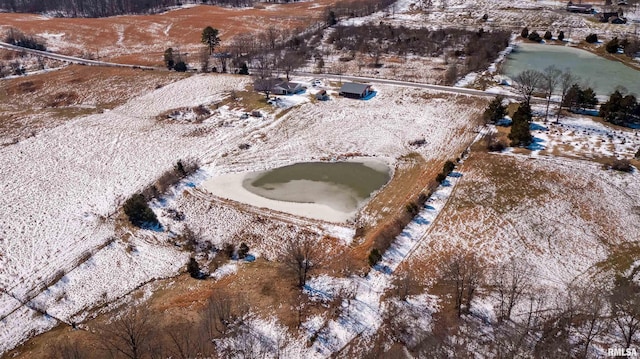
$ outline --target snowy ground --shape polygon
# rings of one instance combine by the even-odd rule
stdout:
[[[150,279],[174,274],[186,260],[184,254],[162,246],[168,238],[143,231],[133,233],[129,243],[104,245],[116,234],[114,213],[127,197],[151,183],[180,159],[200,158],[208,175],[251,170],[259,170],[300,161],[337,158],[351,153],[392,159],[416,150],[407,144],[417,136],[427,138],[429,143],[418,150],[430,159],[441,156],[471,137],[468,119],[478,114],[477,108],[465,106],[471,100],[464,96],[449,98],[433,98],[425,91],[386,86],[379,86],[377,96],[368,101],[337,98],[327,102],[307,102],[278,118],[268,114],[261,118],[241,119],[243,111],[222,107],[201,123],[178,123],[155,120],[158,115],[173,109],[218,103],[230,90],[241,90],[248,79],[244,77],[200,75],[161,88],[108,112],[79,118],[20,142],[0,148],[0,157],[7,168],[15,169],[3,172],[0,205],[6,209],[0,219],[2,228],[0,284],[7,292],[23,301],[35,298],[32,302],[64,322],[83,318],[83,310],[118,297]],[[225,206],[211,205],[210,197],[194,195],[176,196],[177,208],[186,212],[188,224],[200,229],[218,244],[233,238],[241,228],[255,228],[258,235],[277,244],[273,225],[280,228],[285,237],[295,234],[287,225],[268,221],[263,225],[237,227],[242,221],[261,222],[255,215]],[[7,324],[19,310],[3,320],[3,351],[25,339],[24,332],[12,330]],[[353,231],[343,226],[318,224],[317,230],[349,241]],[[164,229],[181,228],[163,217]],[[133,268],[140,268],[140,276],[126,276]],[[40,332],[48,326],[29,320]],[[8,315],[18,303],[3,309],[2,316]],[[43,283],[56,283],[41,294]],[[271,248],[264,255],[271,258],[278,248]],[[237,146],[244,142],[252,145],[244,151]],[[80,263],[88,254],[94,254],[88,262]],[[105,271],[106,263],[119,263]]]
[[[170,245],[170,234],[188,225],[216,245],[243,238],[254,252],[273,260],[285,240],[296,235],[301,227],[336,237],[348,245],[354,230],[348,226],[314,221],[230,203],[203,192],[199,186],[205,178],[220,174],[261,170],[302,161],[335,159],[353,156],[379,157],[392,162],[399,156],[416,151],[429,160],[458,156],[453,151],[473,139],[473,121],[484,107],[466,96],[438,96],[423,90],[377,85],[378,95],[367,102],[340,98],[320,103],[304,97],[283,97],[287,113],[271,112],[260,118],[240,118],[244,110],[222,106],[202,123],[157,121],[157,116],[171,110],[220,102],[230,90],[242,90],[249,80],[243,77],[201,75],[188,78],[134,99],[112,111],[76,119],[0,149],[3,166],[0,207],[5,209],[0,217],[0,327],[0,353],[62,321],[84,320],[89,308],[115,300],[146,281],[176,274],[188,257]],[[494,181],[489,168],[462,169],[463,176],[450,176],[366,278],[349,278],[354,297],[345,301],[337,319],[321,324],[316,316],[305,323],[307,334],[287,347],[287,353],[325,357],[346,346],[355,336],[372,336],[380,326],[386,304],[380,301],[399,264],[409,256],[427,256],[445,246],[476,247],[494,262],[508,255],[520,255],[537,264],[541,284],[553,287],[565,284],[608,256],[608,243],[639,239],[631,236],[640,232],[632,210],[640,199],[638,171],[628,175],[604,171],[596,164],[547,157],[534,160],[507,153],[493,157],[507,168],[524,168],[523,173],[551,175],[553,181],[533,180],[533,196],[516,205],[502,202],[501,187],[513,185]],[[476,28],[486,8],[492,25],[519,27],[548,14],[550,19],[535,25],[562,29],[566,26],[581,26],[576,32],[592,31],[592,25],[581,17],[558,12],[550,8],[563,5],[558,2],[503,1],[499,3],[461,1],[447,1],[447,10],[415,15],[395,14],[399,21],[429,22],[435,26],[454,23]],[[147,186],[180,159],[199,158],[205,167],[183,187],[152,205],[167,232],[161,234],[148,231],[122,232],[116,228],[115,212],[127,197]],[[584,119],[562,119],[562,126],[536,130],[541,146],[579,152],[586,149],[597,154],[626,156],[637,147],[637,136],[612,132]],[[428,313],[419,326],[429,327],[430,314],[437,310],[437,300],[427,296],[409,299],[407,313],[417,310]],[[330,295],[346,285],[342,279],[313,278],[307,292]],[[251,319],[261,338],[289,334],[273,319]],[[177,209],[187,215],[181,224],[162,214],[168,209]],[[408,143],[423,137],[428,143],[416,149]],[[601,213],[615,213],[614,224],[605,223]],[[313,336],[316,340],[310,350],[299,344]],[[401,1],[398,8],[412,12],[411,2]],[[238,268],[230,266],[213,275],[222,276]],[[444,207],[450,195],[462,202]]]
[[[424,239],[436,218],[446,203],[456,184],[463,174],[455,171],[434,193],[411,223],[407,226],[385,253],[379,264],[364,278],[354,278],[350,286],[356,288],[352,300],[347,299],[338,318],[329,322],[321,332],[312,334],[317,336],[313,346],[314,355],[318,357],[327,357],[343,348],[357,336],[370,337],[376,334],[382,324],[386,308],[381,296],[391,287],[394,272],[397,268]],[[310,292],[330,292],[326,285],[319,287],[320,282],[316,280],[309,284]],[[423,323],[426,329],[430,326],[427,316],[437,310],[426,307],[422,319],[428,321]],[[424,305],[424,300],[417,300],[416,305]],[[338,286],[343,285],[338,281]]]
[[[535,154],[551,154],[590,159],[608,157],[624,158],[629,159],[633,158],[640,145],[640,138],[637,130],[633,130],[609,126],[579,115],[569,117],[562,117],[558,124],[554,122],[535,122],[532,126],[535,143],[531,147]]]

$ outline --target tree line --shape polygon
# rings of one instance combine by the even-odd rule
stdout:
[[[253,6],[258,0],[0,0],[0,10],[22,13],[49,13],[63,17],[103,17],[130,14],[145,14],[162,12],[171,7],[186,4],[205,4],[232,7],[246,7]],[[354,1],[345,1],[337,3],[333,10],[338,16],[365,16],[382,9],[394,3],[397,0],[378,0],[374,1],[356,0]],[[295,2],[299,0],[267,0],[271,3],[285,3]]]
[[[0,0],[0,9],[11,12],[28,13],[52,13],[57,16],[68,17],[103,17],[128,14],[138,14],[157,13],[165,10],[169,7],[180,6],[186,3],[205,4],[234,7],[244,7],[253,5],[256,1],[254,0]],[[278,2],[288,2],[290,1],[284,0]]]
[[[596,358],[609,347],[622,348],[637,348],[640,342],[640,286],[633,278],[635,271],[629,276],[608,273],[584,280],[577,278],[560,293],[550,293],[536,284],[543,277],[530,262],[520,257],[512,257],[492,266],[471,250],[458,250],[440,264],[440,272],[432,289],[444,293],[430,330],[425,330],[401,315],[402,307],[390,301],[382,336],[403,343],[415,357],[443,358],[468,357],[470,347],[490,358]],[[395,283],[395,295],[404,305],[407,295],[421,294],[421,284],[416,272],[409,269],[404,277],[399,276]],[[486,308],[487,299],[492,303],[492,315],[487,315]]]
[[[427,28],[410,28],[402,26],[381,25],[347,26],[336,26],[328,41],[338,50],[368,54],[372,60],[373,66],[378,66],[382,54],[394,54],[400,56],[407,56],[412,55],[434,57],[442,56],[456,58],[451,64],[445,82],[452,83],[456,81],[459,65],[463,67],[462,72],[468,72],[486,68],[508,44],[510,33],[499,30],[486,32],[482,29],[475,31],[455,28],[431,30]]]

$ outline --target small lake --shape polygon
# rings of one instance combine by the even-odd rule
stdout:
[[[569,67],[572,73],[580,78],[580,82],[593,88],[597,95],[607,97],[619,86],[623,86],[631,93],[640,94],[640,71],[635,70],[619,62],[606,59],[584,50],[563,46],[523,43],[518,45],[507,58],[503,67],[503,73],[510,78],[525,70],[530,69],[541,71],[552,65],[561,70]]]
[[[298,215],[335,222],[342,222],[352,218],[360,207],[365,204],[372,194],[386,184],[391,179],[391,171],[387,165],[379,161],[365,160],[361,161],[337,162],[309,162],[290,165],[266,171],[224,175],[212,178],[203,184],[204,188],[215,195],[260,207],[265,207]]]

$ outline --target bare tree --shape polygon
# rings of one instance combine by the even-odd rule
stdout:
[[[559,84],[561,92],[561,99],[556,118],[556,122],[558,124],[561,113],[562,107],[565,101],[567,95],[569,91],[573,84],[577,83],[577,78],[571,73],[569,69],[565,69],[560,76],[559,80]]]
[[[269,78],[273,76],[273,71],[275,66],[275,62],[274,57],[270,54],[265,53],[261,53],[253,57],[252,66],[253,64],[253,73],[255,73],[258,78],[263,79]]]
[[[291,72],[303,66],[306,62],[306,54],[300,51],[291,50],[287,50],[282,53],[280,57],[277,61],[277,67],[285,73],[287,81],[289,81]]]
[[[153,336],[153,328],[149,312],[135,308],[119,317],[110,323],[99,328],[98,333],[100,337],[99,341],[103,349],[112,354],[119,354],[131,359],[139,359],[145,357],[149,352],[149,341]]]
[[[462,252],[454,255],[445,265],[444,280],[454,288],[455,309],[460,317],[463,313],[463,304],[465,307],[465,312],[469,312],[471,308],[471,302],[475,294],[476,289],[480,284],[483,278],[483,272],[478,259],[473,253],[467,252]]]
[[[509,321],[506,321],[501,323],[494,328],[494,333],[497,355],[496,357],[502,359],[528,358],[533,357],[532,350],[529,339],[532,333],[532,328],[522,324]]]
[[[530,107],[530,102],[534,92],[541,86],[544,77],[542,73],[534,70],[525,70],[513,77],[513,86],[517,93],[522,97],[524,102]]]
[[[266,29],[267,30],[259,35],[260,42],[268,46],[269,49],[274,50],[276,47],[278,39],[278,31],[275,27],[271,26]]]
[[[599,288],[590,286],[583,288],[570,288],[570,293],[575,293],[577,300],[576,313],[573,325],[574,331],[581,339],[582,348],[581,358],[587,358],[590,346],[595,338],[607,332],[610,327],[610,322],[607,313],[608,307],[606,298],[608,293]]]
[[[273,90],[274,87],[278,84],[279,80],[271,77],[266,78],[262,78],[258,77],[254,79],[254,90],[257,91],[262,92],[265,94],[267,101],[270,97],[270,95]]]
[[[220,335],[226,335],[231,330],[233,325],[237,324],[241,320],[242,316],[248,312],[247,306],[239,297],[224,290],[218,290],[211,295],[208,301],[207,307],[203,314],[203,320],[206,332],[210,338],[216,337]]]
[[[194,323],[185,323],[177,324],[167,329],[167,335],[169,338],[169,351],[170,357],[184,359],[196,358],[208,356],[212,354],[213,346],[207,334],[206,328],[199,326]]]
[[[402,301],[406,300],[408,296],[417,292],[418,282],[412,269],[408,268],[405,272],[398,276],[394,282],[395,292]]]
[[[209,71],[210,54],[208,48],[202,48],[199,53],[200,64],[201,72],[205,72],[205,73]]]
[[[634,338],[640,330],[640,286],[636,284],[630,279],[622,277],[617,279],[616,285],[610,298],[611,310],[611,317],[614,324],[616,325],[623,337],[625,348],[630,348],[634,342]]]
[[[513,308],[524,298],[525,292],[529,287],[531,283],[532,268],[526,263],[513,256],[512,258],[495,269],[492,274],[491,279],[491,283],[497,292],[499,300],[499,320],[511,320]]]
[[[55,346],[54,352],[51,358],[62,359],[78,359],[89,358],[86,352],[79,346],[78,341],[71,342],[68,338],[60,344]]]
[[[543,74],[541,88],[545,95],[547,101],[546,102],[545,121],[547,121],[549,113],[550,100],[560,81],[561,71],[552,65],[544,69]]]
[[[283,263],[287,271],[296,277],[297,285],[302,288],[305,285],[310,273],[320,267],[323,254],[317,240],[313,234],[308,232],[303,232],[289,242],[285,247],[283,259]]]

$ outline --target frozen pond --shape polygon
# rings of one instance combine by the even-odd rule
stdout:
[[[372,194],[386,184],[390,178],[390,168],[380,161],[366,160],[349,162],[315,162],[299,163],[266,171],[224,175],[212,178],[203,184],[204,188],[215,195],[260,207],[264,207],[307,217],[335,222],[342,222],[352,218],[356,212],[369,198]]]
[[[597,95],[607,97],[614,91],[617,86],[623,86],[631,93],[640,94],[640,71],[635,70],[619,62],[606,59],[584,50],[569,47],[539,44],[522,43],[517,46],[504,63],[503,71],[505,75],[512,78],[523,70],[532,69],[542,71],[547,67],[553,65],[561,70],[569,68],[574,75],[580,77],[580,82],[588,85],[594,89]]]

